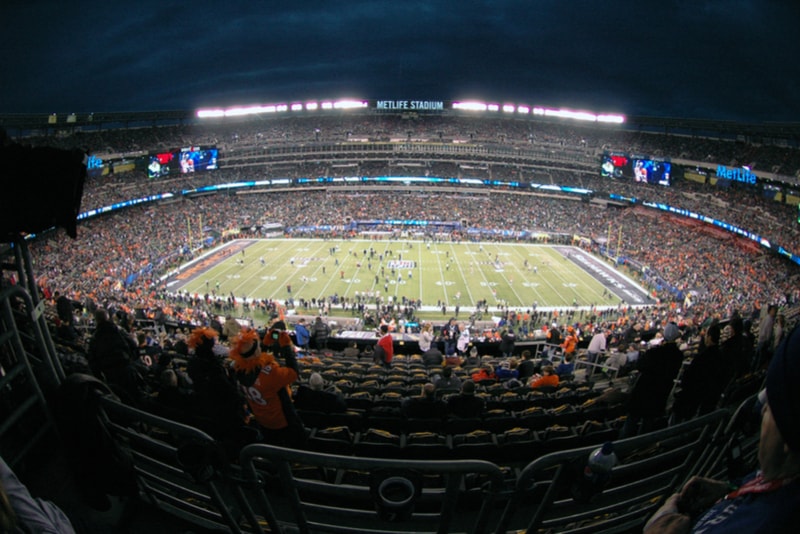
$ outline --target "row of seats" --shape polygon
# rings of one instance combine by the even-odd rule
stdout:
[[[297,410],[306,428],[319,429],[331,426],[344,426],[355,432],[370,428],[378,428],[394,433],[430,431],[450,434],[485,429],[494,432],[503,432],[512,428],[519,427],[535,430],[542,430],[552,425],[569,426],[581,424],[587,421],[602,421],[619,417],[627,413],[624,404],[609,405],[603,402],[588,402],[583,405],[575,405],[563,403],[553,407],[534,405],[518,411],[506,409],[505,407],[490,409],[478,416],[465,418],[449,415],[425,418],[409,418],[403,416],[398,405],[372,405],[370,410],[351,409],[343,413],[330,413],[306,410]]]
[[[423,426],[412,432],[395,433],[379,428],[371,428],[355,433],[345,426],[318,428],[314,429],[308,439],[308,448],[317,452],[374,458],[450,459],[465,459],[478,458],[491,461],[506,467],[519,467],[546,453],[601,443],[615,439],[625,418],[619,418],[609,422],[592,420],[572,426],[551,424],[538,431],[525,427],[509,425],[494,428],[478,421],[459,430],[473,429],[467,432],[451,433],[441,433],[432,428],[428,430],[420,430]],[[414,428],[413,422],[407,427]]]
[[[585,461],[598,442],[609,439],[615,424],[600,423],[578,435],[577,427],[547,429],[543,432],[512,429],[501,434],[485,431],[448,435],[425,431],[399,435],[375,428],[353,433],[346,427],[319,429],[309,439],[318,450],[295,450],[259,444],[244,447],[233,464],[224,463],[217,443],[201,431],[149,414],[104,396],[99,399],[99,418],[118,453],[114,457],[125,459],[142,499],[164,510],[204,528],[241,532],[315,531],[404,533],[413,532],[478,532],[539,531],[620,532],[637,531],[670,493],[692,475],[725,476],[729,465],[754,466],[758,426],[740,424],[752,415],[755,398],[748,399],[734,414],[722,409],[682,424],[614,443],[619,462],[605,487],[592,487],[589,500],[580,482]],[[538,448],[541,455],[512,469],[490,460],[501,455],[516,455],[520,460]]]

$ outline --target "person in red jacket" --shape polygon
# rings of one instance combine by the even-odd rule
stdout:
[[[392,334],[390,334],[388,325],[384,324],[380,326],[381,336],[376,345],[376,352],[379,356],[374,357],[377,360],[382,360],[376,363],[381,363],[386,367],[390,367],[394,355]]]
[[[290,395],[290,385],[296,381],[299,375],[296,358],[293,350],[280,350],[284,365],[280,364],[272,352],[262,352],[257,332],[249,328],[243,330],[237,335],[229,356],[232,361],[236,377],[255,420],[258,424],[265,441],[272,444],[295,447],[300,446],[305,440],[305,429],[294,408]]]

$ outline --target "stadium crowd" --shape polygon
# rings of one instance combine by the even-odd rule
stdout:
[[[50,295],[60,290],[79,302],[87,298],[97,303],[118,302],[129,308],[172,308],[159,277],[195,256],[201,237],[195,234],[192,248],[187,220],[202,220],[204,226],[237,236],[256,213],[268,220],[281,222],[290,237],[293,228],[334,224],[334,230],[316,233],[320,238],[337,233],[344,238],[345,219],[410,218],[465,220],[469,227],[491,227],[506,230],[544,232],[585,236],[594,240],[593,248],[598,252],[611,226],[615,238],[621,228],[621,251],[612,240],[608,247],[615,255],[641,263],[666,282],[666,286],[651,288],[664,303],[675,300],[669,288],[691,295],[695,305],[706,304],[724,313],[749,303],[784,303],[797,301],[797,266],[782,259],[736,246],[741,238],[700,231],[697,227],[682,224],[677,220],[641,209],[597,209],[579,202],[499,194],[489,198],[455,195],[447,211],[442,211],[432,199],[421,203],[419,195],[345,194],[315,191],[301,195],[291,192],[262,195],[218,195],[187,199],[169,205],[136,207],[87,221],[81,225],[79,239],[72,241],[57,233],[49,234],[31,244],[40,284]],[[136,281],[126,283],[133,274]],[[467,238],[460,234],[451,238]]]
[[[735,184],[727,188],[678,179],[668,188],[601,179],[598,175],[599,157],[602,150],[614,150],[728,165],[748,165],[755,170],[779,171],[786,176],[800,171],[799,150],[769,145],[565,126],[547,123],[454,117],[425,117],[409,122],[389,116],[373,117],[317,118],[294,118],[230,125],[202,125],[82,132],[62,138],[29,138],[24,142],[86,147],[107,157],[140,156],[151,150],[214,144],[219,147],[222,167],[219,171],[146,179],[144,169],[89,178],[81,208],[87,210],[164,192],[178,192],[208,185],[281,177],[360,176],[418,174],[576,186],[593,190],[599,199],[613,193],[631,198],[672,205],[719,219],[755,233],[794,252],[800,252],[800,230],[787,222],[796,219],[795,207],[766,198],[759,191]],[[429,154],[410,143],[404,153],[375,157],[354,142],[345,153],[303,155],[307,142],[321,146],[353,140],[396,141],[406,138],[430,142],[464,141],[465,154]],[[284,158],[258,159],[275,147],[285,150]]]
[[[585,237],[579,245],[598,253],[611,253],[625,264],[644,266],[642,278],[660,304],[645,308],[619,307],[615,312],[579,322],[572,311],[533,315],[536,327],[547,326],[548,335],[564,336],[561,343],[552,342],[547,358],[564,360],[557,369],[544,359],[531,367],[515,360],[513,333],[521,333],[530,311],[504,310],[499,341],[504,361],[488,361],[460,346],[439,362],[476,371],[455,376],[464,382],[456,399],[471,401],[492,382],[511,390],[510,381],[523,379],[513,387],[552,388],[572,376],[577,344],[586,342],[590,364],[600,351],[624,355],[618,368],[659,351],[677,354],[671,376],[661,373],[668,394],[684,361],[679,338],[695,343],[682,390],[689,391],[689,378],[706,358],[716,363],[738,333],[741,319],[760,321],[757,340],[745,321],[742,346],[735,351],[746,360],[723,386],[751,371],[760,372],[786,332],[776,308],[795,309],[800,301],[797,265],[752,246],[749,241],[711,228],[694,221],[641,208],[597,206],[568,199],[511,194],[501,189],[486,195],[428,190],[390,194],[382,191],[327,188],[245,195],[220,193],[131,208],[84,221],[74,242],[57,231],[45,234],[30,243],[38,285],[59,318],[58,338],[80,345],[86,340],[69,337],[73,310],[62,298],[81,303],[85,320],[91,314],[96,321],[90,341],[82,347],[94,373],[111,381],[124,400],[202,428],[234,450],[243,443],[258,440],[303,447],[306,437],[285,389],[303,379],[309,380],[295,389],[307,398],[312,391],[321,394],[325,379],[304,366],[319,365],[327,337],[312,327],[315,350],[305,363],[297,361],[284,321],[274,321],[256,333],[230,319],[223,327],[207,302],[184,295],[168,295],[161,276],[196,256],[207,243],[205,231],[190,236],[194,219],[213,231],[214,243],[250,234],[260,221],[279,222],[288,237],[306,235],[347,237],[344,222],[350,219],[423,219],[431,221],[463,221],[468,229],[513,231],[511,236],[489,232],[473,234],[461,229],[437,238],[463,240],[479,234],[482,239],[519,239],[522,232]],[[722,191],[688,183],[674,189],[648,189],[648,193],[687,209],[714,210],[731,223],[761,225],[758,231],[795,244],[798,234],[774,214],[776,204],[759,198],[747,203],[741,191]],[[201,325],[188,336],[177,332],[156,337],[135,329],[135,310],[159,308],[169,318]],[[90,182],[87,199],[98,204],[168,184],[120,174],[119,188]],[[437,376],[427,372],[420,396],[403,400],[401,412],[446,414],[449,406],[435,397]],[[333,135],[358,136],[362,127],[391,139],[399,125],[388,117],[384,123],[330,125]],[[528,142],[591,145],[600,141],[568,130],[552,135],[528,130]],[[585,186],[593,179],[569,170],[548,170],[550,182]],[[481,135],[522,138],[526,133],[516,124],[509,129],[481,120]],[[201,176],[218,184],[252,176],[253,171],[235,168]],[[152,356],[156,364],[147,369],[151,384],[142,383],[129,364]],[[690,418],[703,408],[683,393],[680,416]],[[635,185],[603,182],[599,190],[633,195]],[[627,424],[654,415],[629,412],[622,436],[638,432]],[[460,124],[454,131],[445,123],[440,135],[477,136]],[[346,407],[341,392],[330,388],[328,403]],[[430,131],[417,125],[406,136],[429,136]],[[763,157],[755,149],[738,152],[739,158]],[[256,132],[255,139],[273,138],[279,131]],[[239,133],[227,134],[226,143],[240,143]],[[170,364],[174,358],[189,360],[186,368]],[[633,391],[609,391],[604,395],[638,395]],[[296,142],[295,134],[283,131],[284,142]],[[719,321],[727,321],[732,327],[722,336]],[[311,162],[306,168],[318,173],[327,169]],[[767,151],[784,166],[792,162]],[[173,185],[199,184],[178,178]],[[378,363],[391,370],[390,357]],[[158,397],[150,396],[149,386],[158,390]],[[251,416],[259,424],[243,424]],[[617,243],[605,237],[620,235]]]

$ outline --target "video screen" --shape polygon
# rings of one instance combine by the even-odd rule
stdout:
[[[635,182],[671,186],[671,162],[644,157],[630,156],[626,154],[605,153],[602,157],[601,166],[601,176],[606,178],[621,179],[631,179]]]
[[[148,164],[147,171],[149,178],[157,178],[170,175],[171,164],[175,157],[174,153],[170,152],[151,154],[150,159]]]
[[[157,178],[167,176],[172,172],[176,170],[183,174],[187,174],[197,172],[209,170],[213,170],[218,168],[218,148],[213,147],[188,147],[165,152],[150,154],[147,170],[149,178]]]
[[[181,173],[185,174],[199,171],[212,170],[217,169],[217,164],[218,150],[215,148],[209,148],[205,149],[196,147],[181,149],[179,156],[180,169]]]
[[[630,167],[630,160],[626,155],[614,154],[604,154],[602,158],[601,169],[601,176],[607,178],[621,179],[629,176],[625,176],[625,169]]]

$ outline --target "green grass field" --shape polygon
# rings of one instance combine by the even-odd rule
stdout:
[[[168,281],[169,290],[201,294],[212,293],[226,297],[232,292],[236,298],[311,299],[335,295],[351,298],[358,292],[378,292],[385,303],[387,297],[421,299],[424,311],[441,312],[440,302],[452,310],[458,304],[463,311],[471,311],[478,300],[485,300],[492,307],[503,304],[519,309],[529,309],[535,302],[540,308],[580,306],[616,306],[625,295],[616,294],[597,277],[580,267],[572,258],[581,255],[613,272],[609,265],[575,248],[543,245],[495,243],[425,243],[420,241],[358,240],[267,239],[236,241],[205,255],[197,263],[184,266],[179,277]]]

